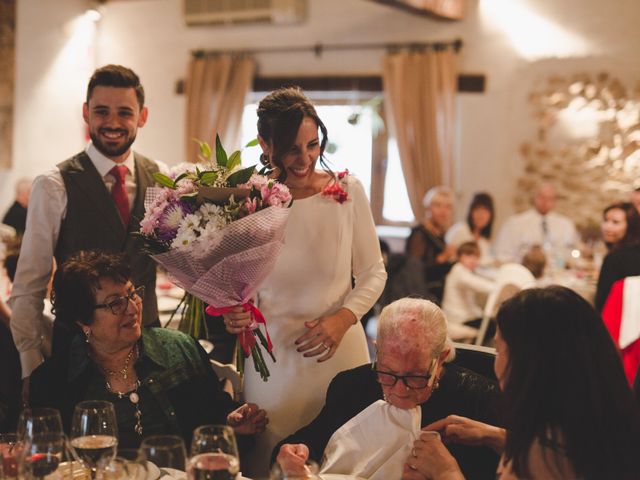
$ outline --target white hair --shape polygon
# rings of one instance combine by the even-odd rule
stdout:
[[[428,190],[424,196],[422,202],[424,207],[429,208],[436,197],[446,199],[444,200],[448,201],[453,204],[454,202],[454,195],[451,189],[445,186],[435,186]]]
[[[428,352],[431,358],[437,358],[444,350],[450,350],[444,362],[452,361],[455,356],[455,349],[448,335],[446,319],[441,309],[433,302],[418,298],[402,298],[386,306],[382,311],[378,320],[376,347],[380,353],[385,344],[391,344],[404,353],[417,350]]]

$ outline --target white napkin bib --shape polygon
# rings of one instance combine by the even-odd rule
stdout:
[[[419,406],[409,410],[397,408],[382,400],[378,400],[342,426],[332,435],[326,447],[321,468],[321,474],[342,474],[359,476],[371,480],[383,480],[396,479],[401,477],[404,464],[409,456],[414,442],[420,434],[421,410]]]

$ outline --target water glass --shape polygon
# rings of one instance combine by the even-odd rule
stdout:
[[[143,459],[161,468],[170,468],[184,471],[186,463],[186,448],[184,442],[181,437],[173,435],[156,435],[145,438],[142,442],[140,448],[140,452]]]
[[[222,425],[206,425],[197,428],[194,432],[191,449],[191,456],[187,470],[189,480],[234,479],[239,472],[239,458],[235,435],[231,427]]]

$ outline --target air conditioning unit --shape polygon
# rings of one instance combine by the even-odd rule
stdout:
[[[258,23],[291,24],[301,23],[306,17],[307,0],[184,0],[184,17],[187,25],[225,24],[246,23]]]

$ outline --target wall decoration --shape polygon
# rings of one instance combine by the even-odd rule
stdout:
[[[11,165],[13,118],[13,109],[15,66],[15,34],[16,0],[0,0],[0,169],[9,169]]]
[[[602,209],[614,201],[627,200],[629,191],[640,186],[640,85],[640,81],[632,88],[606,73],[591,74],[583,73],[570,76],[555,76],[548,78],[543,86],[530,94],[529,101],[537,127],[535,140],[521,144],[520,153],[524,160],[524,174],[519,178],[515,201],[516,209],[521,211],[529,207],[531,195],[537,184],[546,180],[556,185],[558,192],[558,210],[570,216],[586,236],[598,235]]]

